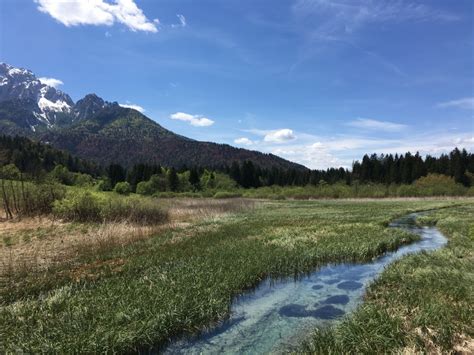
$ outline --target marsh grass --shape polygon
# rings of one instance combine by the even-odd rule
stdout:
[[[391,265],[382,274],[369,288],[364,304],[356,312],[334,328],[317,331],[311,340],[303,347],[301,351],[321,354],[350,352],[359,353],[415,352],[444,353],[458,351],[462,353],[472,353],[474,349],[474,251],[474,205],[469,205],[435,211],[429,215],[419,218],[418,223],[436,226],[450,238],[447,247],[435,252],[407,256]]]
[[[3,236],[3,248],[0,246],[0,297],[5,301],[21,297],[27,292],[42,292],[53,284],[57,286],[72,280],[70,275],[77,279],[73,273],[78,266],[104,259],[111,250],[117,250],[131,244],[140,242],[154,235],[162,235],[174,229],[172,242],[191,236],[195,232],[195,228],[188,228],[193,221],[200,220],[200,229],[209,230],[219,220],[226,216],[240,211],[254,208],[256,202],[249,200],[208,200],[183,199],[179,200],[152,200],[158,206],[160,213],[164,210],[170,217],[167,223],[149,224],[132,223],[128,217],[123,221],[106,221],[99,223],[66,223],[45,218],[20,219],[1,224]],[[143,197],[144,203],[151,203],[150,199]]]
[[[85,256],[78,267],[58,269],[38,280],[23,284],[20,292],[9,292],[0,309],[0,322],[5,351],[50,352],[131,352],[165,344],[170,338],[187,333],[195,333],[226,318],[233,297],[253,287],[267,277],[299,276],[329,262],[365,261],[417,238],[405,232],[386,229],[385,223],[393,217],[413,211],[450,205],[451,201],[338,201],[311,202],[307,201],[264,202],[251,209],[242,201],[233,198],[228,204],[217,204],[221,200],[216,200],[210,205],[201,206],[202,201],[182,202],[171,207],[170,217],[187,219],[189,211],[195,209],[200,216],[218,210],[229,217],[196,222],[163,230],[152,237],[142,238],[136,242],[108,247],[108,237],[92,256]],[[377,333],[373,332],[382,340],[384,332]],[[107,231],[113,236],[117,231]],[[229,212],[241,210],[239,214]]]

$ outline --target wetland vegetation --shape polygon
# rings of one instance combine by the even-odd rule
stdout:
[[[439,274],[449,277],[456,287],[444,286],[434,292],[448,293],[419,310],[418,321],[439,302],[443,302],[446,322],[462,315],[456,322],[448,323],[451,331],[431,341],[439,347],[455,346],[457,338],[470,336],[466,329],[472,315],[468,306],[469,296],[467,278],[472,277],[472,244],[468,244],[473,229],[466,222],[472,214],[472,202],[468,200],[409,200],[351,201],[267,201],[225,200],[204,200],[194,208],[209,211],[196,218],[185,218],[187,223],[178,222],[186,212],[174,212],[175,223],[164,228],[152,228],[131,242],[105,244],[107,247],[87,249],[84,245],[74,257],[42,269],[9,274],[2,288],[2,302],[0,314],[3,346],[7,351],[24,350],[30,352],[113,351],[128,352],[164,344],[174,336],[196,333],[228,317],[232,298],[269,277],[278,278],[290,275],[302,275],[330,262],[365,261],[415,240],[416,236],[405,231],[386,228],[388,221],[412,211],[449,207],[435,214],[439,225],[452,239],[446,253],[455,253],[442,259],[467,273],[436,267],[437,261],[429,254],[412,257],[426,260],[426,268],[435,273],[434,277],[422,279],[423,283],[409,287],[410,278],[399,275],[396,283],[385,280],[398,276],[396,271],[403,263],[390,267],[369,291],[367,304],[378,303],[372,310],[374,329],[388,336],[386,347],[419,345],[410,341],[419,327],[416,323],[401,332],[396,315],[405,313],[404,308],[426,296],[427,281],[436,279]],[[308,345],[308,349],[320,352],[322,344],[328,344],[328,349],[351,345],[343,343],[329,344],[327,339],[340,340],[334,336],[327,336]],[[394,318],[387,322],[387,303],[398,310],[390,313]],[[157,201],[165,211],[177,202]],[[351,321],[364,324],[364,320],[348,318],[341,327]],[[355,313],[355,317],[369,313],[365,307]],[[451,290],[456,295],[456,302],[449,304]],[[94,233],[96,227],[91,223],[83,225]],[[399,295],[398,303],[391,303],[392,294]],[[367,336],[375,341],[382,336],[375,333]],[[435,325],[443,324],[443,318],[434,318]],[[409,297],[404,297],[402,292],[411,292]],[[391,337],[404,340],[394,343]],[[333,332],[345,334],[337,327]],[[368,342],[362,342],[358,345],[363,352],[362,346]],[[5,244],[2,248],[14,248]]]

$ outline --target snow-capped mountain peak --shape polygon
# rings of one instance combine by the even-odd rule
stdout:
[[[0,63],[0,101],[21,100],[35,101],[36,105],[32,113],[41,123],[51,126],[57,121],[59,115],[63,113],[69,113],[74,105],[74,103],[68,95],[57,89],[41,82],[31,71],[21,68],[17,68],[5,63]],[[31,126],[32,130],[34,130],[34,125]]]

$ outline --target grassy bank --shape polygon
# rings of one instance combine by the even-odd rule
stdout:
[[[327,329],[316,332],[312,340],[303,349],[304,351],[324,354],[349,352],[360,353],[412,352],[425,351],[434,353],[456,351],[471,353],[474,349],[473,339],[474,335],[474,205],[438,210],[428,216],[420,219],[419,223],[434,224],[450,239],[447,247],[435,252],[409,256],[391,265],[369,288],[365,302],[355,313],[333,329]]]
[[[416,210],[434,208],[450,205],[451,201],[281,201],[263,203],[259,207],[217,219],[207,219],[202,222],[166,230],[153,237],[84,257],[80,268],[57,267],[42,278],[31,275],[23,277],[20,291],[13,281],[4,289],[0,313],[0,347],[6,351],[49,352],[94,352],[111,351],[126,352],[153,345],[163,344],[171,337],[188,332],[196,332],[227,316],[233,297],[268,276],[274,277],[303,273],[328,262],[366,260],[413,240],[414,236],[404,232],[385,228],[386,223],[395,217]]]

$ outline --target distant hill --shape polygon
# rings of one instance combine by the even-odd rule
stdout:
[[[79,157],[95,161],[101,164],[116,163],[129,166],[139,163],[150,163],[178,167],[185,165],[192,166],[216,167],[230,164],[235,161],[243,162],[248,159],[263,168],[276,167],[286,169],[307,170],[304,166],[289,161],[274,155],[237,148],[224,144],[196,141],[171,132],[136,110],[122,107],[117,102],[108,102],[94,94],[90,94],[75,103],[68,95],[53,87],[41,83],[31,71],[14,67],[0,62],[0,134],[25,136],[39,141],[48,143],[57,148],[66,150]]]

